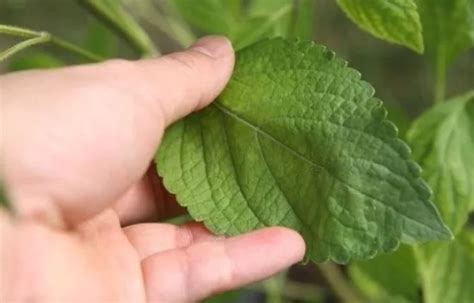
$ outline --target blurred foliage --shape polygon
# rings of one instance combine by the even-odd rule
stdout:
[[[416,262],[414,253],[411,247],[403,245],[395,252],[388,254],[382,254],[369,261],[355,261],[349,267],[349,275],[356,285],[374,302],[384,303],[385,302],[416,302],[418,299],[418,291],[419,285]]]

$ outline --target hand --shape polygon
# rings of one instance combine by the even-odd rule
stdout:
[[[48,71],[30,71],[0,76],[1,113],[4,137],[2,143],[3,159],[2,174],[12,200],[16,216],[0,209],[0,301],[96,302],[142,301],[165,302],[180,302],[200,300],[214,293],[234,288],[266,277],[300,260],[304,254],[304,242],[296,232],[280,227],[268,228],[233,238],[214,236],[197,222],[180,226],[158,223],[139,223],[159,220],[179,210],[152,173],[146,173],[166,127],[178,119],[209,104],[221,91],[231,75],[234,59],[230,44],[223,38],[209,37],[201,40],[188,50],[159,58],[132,62],[120,60]]]

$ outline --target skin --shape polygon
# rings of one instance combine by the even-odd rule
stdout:
[[[179,226],[155,222],[181,211],[171,196],[165,192],[150,165],[166,126],[194,111],[205,107],[221,92],[232,72],[234,57],[230,43],[222,37],[206,37],[187,50],[158,58],[131,62],[119,60],[46,71],[27,71],[0,76],[2,177],[7,185],[15,214],[0,209],[0,302],[38,301],[53,302],[191,302],[265,278],[302,259],[306,248],[300,234],[282,227],[273,227],[230,238],[213,235],[200,224],[194,222]]]

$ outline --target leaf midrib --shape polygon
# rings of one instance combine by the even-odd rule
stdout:
[[[406,214],[400,211],[393,206],[385,203],[377,198],[374,197],[353,187],[347,183],[341,180],[336,176],[324,167],[312,161],[294,150],[289,146],[280,141],[274,137],[257,126],[253,124],[245,119],[234,113],[229,109],[225,106],[216,101],[210,105],[213,106],[227,115],[251,128],[251,129],[269,139],[280,146],[293,155],[305,162],[337,179],[338,181],[359,193],[381,204],[385,207],[391,208],[392,209],[410,221],[422,226],[440,235],[446,236],[446,232],[441,231],[412,218]]]
[[[249,127],[256,132],[260,134],[274,142],[295,156],[307,163],[315,167],[320,170],[327,172],[327,169],[320,165],[307,158],[303,155],[292,149],[291,147],[280,141],[270,134],[266,132],[257,126],[248,121],[234,113],[229,109],[223,105],[218,103],[218,101],[211,104],[219,110],[236,120],[244,124]]]

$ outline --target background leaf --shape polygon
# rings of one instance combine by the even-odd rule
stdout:
[[[474,1],[470,0],[418,0],[419,9],[423,26],[423,34],[427,53],[435,62],[439,60],[444,67],[445,67],[460,53],[474,45]]]
[[[419,279],[417,271],[417,263],[412,248],[404,245],[403,245],[396,251],[389,254],[382,254],[371,260],[363,261],[355,261],[349,265],[349,274],[352,280],[359,289],[373,302],[385,303],[388,302],[418,302],[418,297]]]
[[[117,52],[117,40],[115,36],[105,27],[99,23],[92,23],[87,29],[85,38],[84,47],[96,54],[97,54],[105,58],[111,58],[115,56]]]
[[[197,6],[195,0],[175,0],[175,4],[182,17],[190,24],[205,33],[212,34],[221,34],[229,36],[232,32],[234,28],[238,25],[238,21],[240,12],[240,0],[230,0],[226,1],[218,0],[200,0]]]
[[[426,264],[422,267],[424,303],[449,303],[474,302],[474,288],[472,287],[474,279],[474,231],[467,229],[458,235],[454,242],[436,245],[437,249]]]
[[[445,221],[456,234],[466,222],[470,208],[474,205],[474,90],[433,108],[425,113],[415,121],[408,133],[408,139],[412,147],[414,156],[423,168],[423,175],[434,192],[434,201],[437,205]]]
[[[359,73],[346,67],[346,63],[325,48],[312,43],[275,39],[261,42],[238,52],[233,76],[223,93],[213,105],[176,123],[168,129],[156,157],[159,174],[164,177],[164,184],[170,192],[177,194],[177,200],[188,209],[191,215],[217,233],[234,235],[265,226],[280,225],[291,227],[300,232],[306,240],[308,256],[317,263],[329,259],[345,264],[351,257],[368,258],[380,251],[391,251],[402,241],[407,243],[450,238],[450,233],[442,223],[434,206],[429,200],[430,191],[419,176],[419,166],[409,159],[409,149],[396,135],[396,127],[385,119],[386,113],[379,100],[372,97],[374,90],[368,83],[361,81]]]
[[[8,65],[8,71],[16,71],[34,69],[43,69],[59,67],[66,65],[63,61],[56,57],[47,53],[39,51],[35,51],[27,54],[16,56],[12,59],[10,61]]]
[[[337,0],[338,5],[347,15],[350,19],[363,29],[375,36],[381,39],[406,46],[419,53],[423,52],[423,46],[422,29],[415,0]]]

